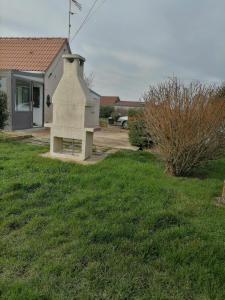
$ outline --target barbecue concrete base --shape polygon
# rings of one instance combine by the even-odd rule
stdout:
[[[118,152],[120,150],[113,149],[109,150],[109,151],[96,154],[93,154],[91,157],[84,161],[80,160],[79,153],[78,155],[74,154],[76,155],[60,154],[62,153],[51,154],[50,152],[46,153],[40,155],[41,157],[53,159],[62,161],[66,162],[75,163],[83,165],[91,165],[96,164],[100,162],[105,159],[105,158],[111,154]]]
[[[215,205],[220,207],[224,207],[225,209],[225,197],[218,197],[220,198],[216,198],[215,201]]]

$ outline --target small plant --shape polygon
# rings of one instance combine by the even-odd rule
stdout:
[[[115,108],[114,110],[114,107],[110,106],[101,106],[100,109],[100,118],[107,118],[111,117],[114,112]]]
[[[100,127],[103,128],[107,128],[108,126],[108,121],[106,119],[102,118],[100,118],[99,123],[100,123]]]
[[[111,116],[113,120],[114,123],[118,121],[118,120],[121,116],[121,114],[117,111],[113,111],[112,115]]]
[[[0,129],[4,129],[4,128],[7,123],[8,118],[7,101],[7,94],[5,92],[1,91],[0,92]]]
[[[152,144],[151,138],[146,129],[143,111],[141,110],[130,110],[129,113],[129,138],[131,145],[139,147],[139,150],[143,150],[145,148],[149,148]]]
[[[138,116],[143,116],[143,110],[139,109],[129,109],[128,114],[129,118],[135,117]]]
[[[184,176],[189,175],[201,162],[217,158],[225,149],[225,99],[221,93],[221,89],[214,86],[207,86],[198,82],[193,82],[188,85],[183,84],[174,77],[170,80],[160,84],[156,87],[152,86],[144,97],[146,103],[145,108],[145,120],[147,131],[151,133],[154,142],[157,143],[159,151],[166,162],[168,172],[173,175],[178,176]]]

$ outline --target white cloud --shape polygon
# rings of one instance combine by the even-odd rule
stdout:
[[[83,55],[87,58],[86,70],[95,72],[95,91],[108,95],[118,95],[122,98],[133,99],[138,99],[149,84],[163,80],[172,75],[177,75],[186,80],[194,79],[220,81],[225,80],[225,42],[223,38],[225,25],[224,13],[225,9],[225,0],[151,0],[132,1],[128,0],[107,0],[83,29],[71,45],[73,50]],[[68,21],[68,0],[0,0],[0,24],[1,36],[66,36]],[[83,11],[72,18],[73,32],[75,32],[91,5],[93,0],[80,0],[83,5]]]

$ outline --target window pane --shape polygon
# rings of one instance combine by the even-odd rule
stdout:
[[[38,87],[33,87],[33,107],[38,108],[40,108],[40,88]]]
[[[30,92],[30,84],[27,82],[25,82],[17,80],[16,83],[16,97],[15,110],[18,111],[30,111],[31,109]]]
[[[7,78],[3,77],[0,77],[0,91],[2,91],[6,93],[7,93]]]

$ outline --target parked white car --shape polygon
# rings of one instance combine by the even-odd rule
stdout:
[[[128,127],[128,116],[121,116],[123,117],[119,117],[116,123],[117,125],[123,127],[121,128],[127,129]]]

